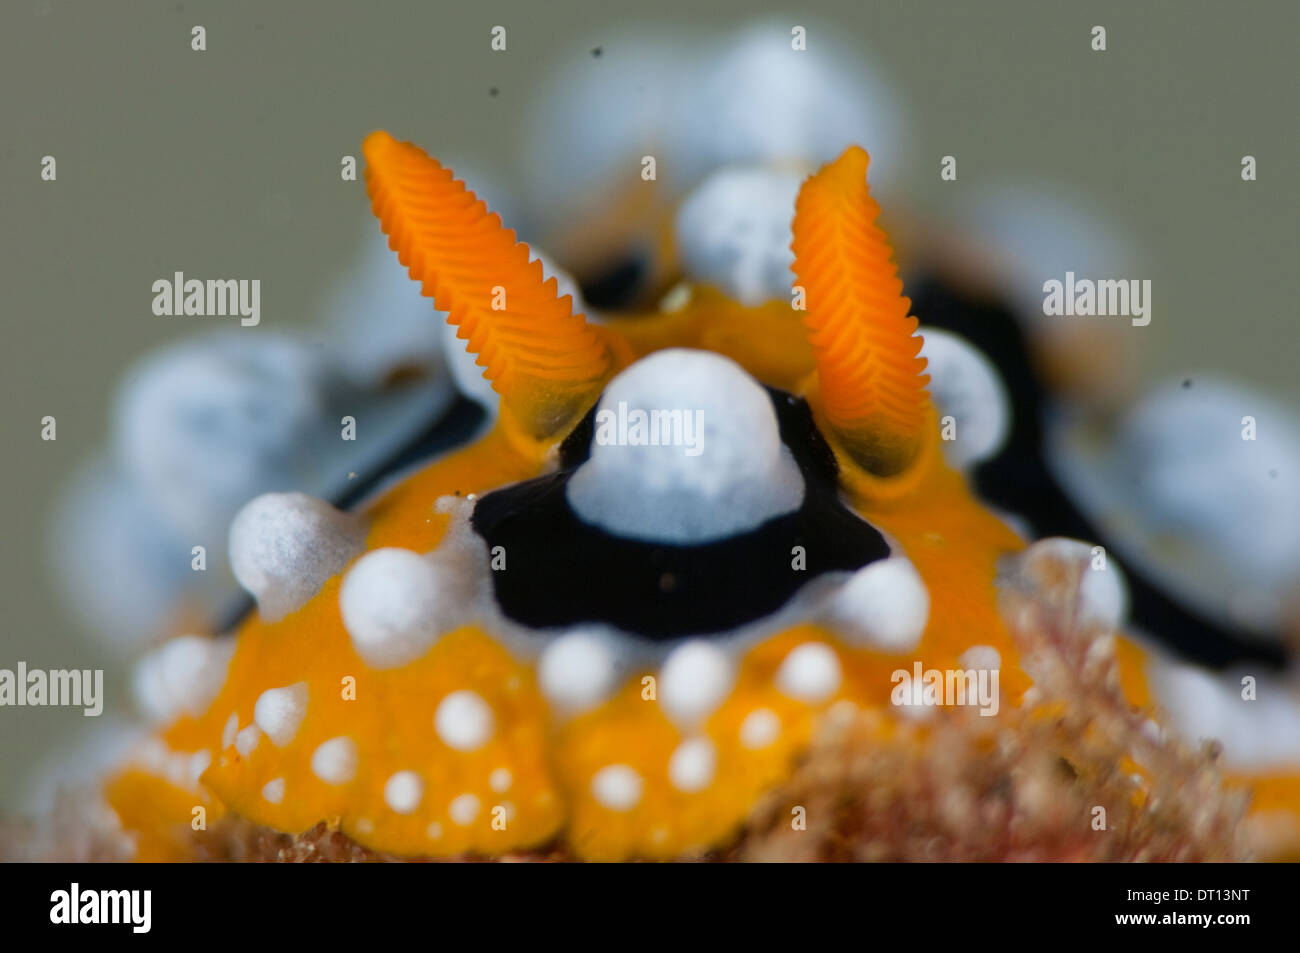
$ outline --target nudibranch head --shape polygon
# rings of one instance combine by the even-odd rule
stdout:
[[[702,351],[671,349],[641,359],[612,380],[599,404],[589,460],[577,467],[566,487],[566,500],[578,519],[621,537],[680,544],[702,543],[735,535],[799,508],[804,498],[804,479],[788,448],[782,444],[775,411],[765,390],[732,360]]]
[[[123,774],[113,787],[115,805],[146,797],[155,805],[201,802],[278,831],[304,831],[323,821],[369,849],[407,856],[497,855],[557,841],[582,858],[672,857],[719,847],[735,834],[763,793],[785,777],[826,711],[838,703],[891,713],[892,674],[905,658],[948,669],[978,657],[1002,668],[1001,693],[1013,702],[1029,687],[995,604],[996,561],[1024,544],[998,517],[982,508],[940,452],[919,337],[866,184],[867,155],[855,146],[804,183],[793,211],[794,272],[805,305],[736,303],[700,286],[682,309],[597,325],[586,321],[522,244],[453,175],[414,146],[375,132],[365,144],[372,206],[399,257],[468,346],[501,399],[495,427],[349,513],[300,494],[270,494],[249,502],[230,529],[231,565],[258,605],[230,641],[168,649],[145,668],[173,678],[153,709],[164,724],[165,793],[147,786],[148,765]],[[959,347],[936,346],[939,364],[962,368],[966,388],[937,389],[941,403],[982,402],[990,386]],[[975,426],[962,461],[990,452],[1005,422],[994,415]],[[169,850],[161,839],[142,842],[142,852]]]

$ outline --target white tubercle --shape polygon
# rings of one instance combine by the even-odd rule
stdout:
[[[995,648],[988,645],[974,645],[967,649],[959,658],[959,663],[964,670],[972,670],[999,671],[1001,667],[1001,653]]]
[[[997,369],[985,355],[958,334],[927,327],[922,329],[924,342],[919,354],[928,361],[927,372],[930,376],[930,392],[941,417],[953,417],[950,430],[942,426],[948,422],[941,420],[941,448],[948,463],[955,468],[965,468],[995,455],[1006,440],[1010,429],[1010,404]]]
[[[197,788],[201,777],[211,763],[212,759],[211,751],[202,750],[193,753],[190,757],[189,773],[190,787]]]
[[[241,757],[247,758],[256,750],[262,736],[261,730],[255,723],[251,723],[236,733],[234,743],[234,747]]]
[[[829,620],[843,639],[856,646],[874,648],[883,652],[896,653],[909,651],[918,644],[928,620],[930,603],[928,591],[914,565],[904,556],[894,556],[870,563],[855,572],[830,599],[827,612]]]
[[[617,679],[617,665],[615,653],[606,640],[595,634],[579,631],[562,635],[550,643],[542,653],[538,667],[539,684],[548,701],[565,712],[576,713],[594,707],[606,698],[614,689]]]
[[[803,177],[794,171],[759,167],[732,167],[714,172],[687,197],[676,215],[675,230],[685,272],[690,279],[713,286],[749,307],[776,299],[789,301],[794,280],[791,226],[795,202]]]
[[[203,542],[220,538],[241,506],[260,493],[278,487],[301,485],[303,458],[313,458],[329,417],[326,410],[337,386],[336,372],[327,358],[302,339],[257,328],[257,334],[216,332],[189,338],[155,352],[131,369],[120,391],[114,414],[114,457],[160,523],[180,538]]]
[[[691,727],[703,721],[720,705],[730,691],[735,679],[734,665],[731,658],[726,652],[709,642],[701,640],[694,640],[683,644],[673,650],[665,660],[658,679],[657,694],[660,706],[671,720],[681,727]]]
[[[721,166],[744,162],[802,160],[816,165],[837,157],[848,143],[860,142],[872,150],[871,179],[874,187],[887,180],[903,151],[906,134],[896,90],[890,90],[872,70],[863,49],[842,43],[833,24],[800,16],[797,31],[788,19],[759,19],[720,39],[710,41],[700,57],[698,72],[689,77],[688,97],[682,100],[680,126],[668,143],[681,174],[691,180]]]
[[[261,792],[264,799],[270,803],[277,805],[282,803],[285,793],[286,785],[286,781],[284,777],[278,777],[264,784]]]
[[[1044,282],[1050,279],[1064,281],[1069,270],[1081,278],[1131,273],[1138,258],[1131,238],[1099,214],[1098,204],[1085,194],[1067,189],[1062,182],[1019,179],[975,187],[954,204],[955,219],[981,249],[992,253],[981,269],[985,278],[993,281],[1014,303],[1021,316],[1032,321],[1036,329],[1049,335],[1067,332],[1077,324],[1043,315]]]
[[[1183,544],[1215,554],[1222,565],[1214,568],[1231,578],[1235,587],[1285,593],[1300,575],[1300,420],[1295,411],[1242,384],[1199,374],[1194,379],[1170,381],[1151,390],[1121,423],[1116,443],[1119,475],[1150,536],[1177,536]]]
[[[284,747],[292,741],[305,715],[309,696],[308,683],[303,681],[288,686],[267,690],[260,695],[254,707],[254,723],[278,747]]]
[[[346,784],[355,778],[359,762],[359,756],[356,744],[347,736],[338,736],[324,742],[316,748],[311,759],[311,770],[319,778],[329,784],[336,785]]]
[[[769,520],[800,508],[804,494],[803,476],[781,440],[774,409],[766,392],[734,361],[712,353],[686,349],[667,349],[644,358],[613,378],[597,409],[591,457],[576,471],[566,486],[567,501],[580,518],[621,537],[679,544],[701,543],[752,530]]]
[[[640,801],[644,784],[642,777],[628,765],[614,764],[601,769],[592,777],[591,788],[592,794],[600,804],[610,810],[622,812],[633,809]]]
[[[424,780],[413,771],[404,770],[395,773],[387,780],[384,790],[384,799],[389,808],[399,814],[407,815],[413,813],[419,805],[424,793]]]
[[[434,723],[439,738],[448,746],[458,751],[467,752],[479,749],[492,738],[495,728],[495,717],[487,702],[478,694],[469,690],[460,690],[448,694],[439,704],[435,712]]]
[[[575,216],[591,212],[593,204],[627,181],[628,170],[644,155],[670,140],[680,121],[684,91],[692,76],[694,43],[679,30],[644,22],[615,29],[607,24],[575,37],[569,52],[556,58],[556,68],[539,77],[524,123],[525,151],[534,158],[525,167],[530,203],[547,231],[575,226]],[[593,58],[589,52],[597,44],[620,51],[617,70],[609,69],[609,58]],[[667,162],[659,178],[668,178]]]
[[[1167,714],[1167,726],[1191,745],[1211,738],[1222,743],[1224,763],[1231,768],[1250,771],[1284,771],[1291,774],[1300,768],[1300,694],[1295,687],[1267,674],[1255,674],[1248,693],[1243,672],[1214,673],[1157,656],[1148,661],[1146,670],[1156,702]]]
[[[229,542],[231,567],[238,581],[257,600],[261,616],[272,622],[301,607],[318,592],[325,581],[343,569],[363,548],[365,530],[362,521],[304,493],[265,493],[244,505],[230,527]]]
[[[780,737],[781,725],[779,717],[770,708],[759,708],[749,713],[740,725],[739,736],[741,745],[748,750],[760,750],[773,744]]]
[[[693,793],[706,789],[712,782],[715,776],[717,756],[716,748],[709,739],[701,737],[684,740],[675,750],[669,760],[668,771],[669,780],[676,789],[685,793]]]
[[[237,713],[232,712],[228,718],[223,728],[221,747],[224,750],[234,745],[239,729],[238,717]]]
[[[474,822],[478,815],[481,807],[481,803],[478,797],[471,793],[464,793],[453,799],[448,806],[448,814],[452,821],[459,826],[468,826]]]
[[[368,553],[355,563],[344,577],[339,597],[342,620],[356,651],[368,665],[380,669],[403,665],[424,655],[440,636],[455,626],[457,617],[455,610],[461,580],[450,564],[400,548],[382,548]]]
[[[839,688],[843,677],[838,657],[831,647],[823,643],[809,642],[800,645],[791,651],[778,668],[775,678],[777,688],[789,697],[812,704],[828,700]]]
[[[150,720],[160,724],[169,722],[183,714],[194,716],[201,714],[218,695],[225,681],[228,668],[235,646],[234,639],[216,639],[193,635],[184,635],[170,640],[142,658],[135,669],[132,685],[136,703]]]
[[[1033,577],[1046,560],[1057,561],[1079,567],[1080,575],[1076,612],[1080,621],[1095,623],[1110,631],[1118,628],[1126,617],[1128,608],[1128,589],[1121,570],[1109,553],[1097,552],[1100,548],[1081,541],[1060,537],[1050,537],[1031,544],[1021,555],[1021,564],[1027,574]]]

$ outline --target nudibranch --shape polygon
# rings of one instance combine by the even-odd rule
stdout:
[[[1031,545],[973,494],[963,468],[998,442],[1005,421],[994,372],[956,335],[919,333],[867,185],[867,152],[853,146],[802,183],[793,213],[794,301],[749,305],[696,286],[670,311],[599,324],[586,320],[523,244],[452,173],[414,146],[377,131],[365,141],[369,197],[392,248],[481,364],[501,403],[493,428],[346,512],[302,493],[267,494],[249,502],[230,526],[230,563],[258,607],[228,637],[177,637],[144,661],[138,677],[162,730],[150,747],[108,783],[107,796],[144,859],[183,857],[194,817],[230,814],[278,832],[304,832],[323,822],[371,850],[407,857],[496,856],[558,842],[580,859],[676,858],[727,845],[764,794],[788,776],[825,714],[844,704],[879,712],[882,741],[910,713],[892,703],[899,668],[998,670],[1000,703],[1017,706],[1033,685],[998,606],[998,573],[1009,557],[1037,572],[1089,562],[1087,545],[1056,539]],[[1096,622],[1117,657],[1122,688],[1134,707],[1151,708],[1147,653],[1115,630],[1125,597],[1117,571],[1085,573],[1075,612]],[[955,414],[964,437],[946,446],[943,417]]]

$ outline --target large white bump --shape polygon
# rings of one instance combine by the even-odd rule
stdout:
[[[455,626],[456,581],[447,566],[412,551],[398,548],[382,548],[366,554],[347,573],[340,588],[339,601],[342,620],[357,652],[368,665],[380,669],[399,666],[415,660],[427,652],[439,636]]]
[[[194,635],[184,635],[170,640],[140,659],[133,676],[133,690],[137,704],[153,722],[161,724],[169,722],[183,714],[194,716],[202,714],[219,693],[225,681],[228,668],[235,646],[234,639],[215,639]]]
[[[807,49],[797,49],[790,21],[761,19],[709,44],[700,57],[698,73],[690,77],[689,98],[682,101],[681,127],[670,143],[673,159],[692,182],[714,168],[741,162],[799,160],[820,164],[837,156],[848,143],[861,142],[872,149],[872,180],[874,187],[888,179],[902,154],[907,132],[897,105],[899,95],[871,70],[863,49],[842,44],[833,24],[801,17],[798,24],[806,28]]]
[[[708,352],[670,348],[646,357],[618,375],[609,385],[599,405],[590,459],[579,468],[565,488],[569,504],[581,519],[621,537],[680,544],[707,542],[751,530],[773,518],[800,508],[805,490],[802,475],[780,437],[775,413],[767,393],[732,360]],[[663,423],[672,411],[679,411],[671,425]],[[657,446],[653,444],[656,420],[660,422]],[[638,414],[644,415],[645,428],[637,430]]]
[[[339,442],[324,443],[331,401],[336,398],[340,382],[335,369],[305,342],[281,334],[262,335],[213,334],[163,349],[133,368],[117,399],[114,417],[114,452],[125,474],[144,494],[152,511],[175,533],[201,541],[221,535],[241,506],[261,492],[306,484],[305,473],[323,463]]]
[[[674,225],[683,265],[689,278],[715,287],[749,307],[775,299],[789,299],[794,280],[791,226],[795,202],[803,176],[787,170],[742,167],[718,170],[692,191],[679,209]]]
[[[855,572],[833,596],[827,613],[838,634],[852,644],[893,653],[909,651],[917,645],[928,621],[930,602],[927,588],[911,561],[902,555],[873,562]]]
[[[1157,655],[1148,660],[1145,669],[1153,696],[1165,714],[1167,726],[1188,743],[1196,744],[1209,739],[1223,743],[1223,762],[1234,769],[1263,773],[1294,773],[1300,765],[1300,697],[1287,682],[1263,673],[1256,675],[1256,694],[1243,699],[1242,671],[1214,673]]]
[[[926,359],[930,393],[942,416],[951,416],[955,424],[953,439],[940,442],[947,463],[956,468],[964,468],[989,458],[1000,450],[1009,433],[1011,418],[1009,399],[996,368],[986,356],[962,337],[942,330],[927,327],[922,329],[924,343],[918,355]]]
[[[1076,608],[1076,612],[1080,622],[1099,625],[1108,631],[1114,631],[1122,625],[1127,615],[1129,602],[1128,587],[1122,571],[1111,556],[1106,554],[1102,569],[1098,564],[1093,545],[1064,537],[1048,537],[1032,544],[1019,556],[1023,571],[1030,579],[1040,582],[1053,576],[1051,563],[1077,566],[1080,572]]]
[[[604,700],[616,688],[618,670],[616,655],[606,640],[593,633],[578,631],[563,635],[551,642],[543,652],[538,665],[538,682],[547,700],[564,711],[574,713],[592,708]]]
[[[661,707],[671,720],[681,727],[690,727],[702,722],[720,705],[730,691],[735,679],[734,666],[729,655],[712,643],[702,640],[694,640],[682,644],[671,652],[665,661],[659,677],[658,696]]]
[[[1174,381],[1153,389],[1122,423],[1117,442],[1120,475],[1152,534],[1176,535],[1187,543],[1217,555],[1236,586],[1277,591],[1300,578],[1300,431],[1293,411],[1252,390],[1228,381],[1199,375],[1190,387]]]
[[[838,691],[842,682],[842,671],[839,658],[830,646],[817,642],[805,642],[793,649],[782,662],[775,675],[775,685],[786,696],[811,704],[818,704],[827,700]]]
[[[363,548],[364,528],[359,520],[303,493],[267,493],[252,500],[242,508],[230,527],[229,544],[231,567],[238,581],[257,600],[260,613],[268,621],[275,621],[305,604],[329,577],[339,572]]]

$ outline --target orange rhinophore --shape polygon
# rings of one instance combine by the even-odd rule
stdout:
[[[454,325],[510,411],[533,437],[544,438],[566,429],[591,406],[613,366],[603,337],[573,310],[569,296],[558,297],[555,278],[544,282],[541,261],[530,260],[529,249],[450,172],[411,143],[401,143],[379,130],[365,139],[366,175],[373,211],[402,263]]]
[[[910,301],[903,295],[888,239],[875,223],[880,211],[865,182],[869,155],[854,145],[808,180],[800,191],[795,212],[793,251],[795,276],[805,295],[804,322],[816,354],[818,387],[823,414],[854,459],[876,475],[888,476],[903,470],[915,459],[926,436],[927,408],[925,361],[917,356],[922,344],[916,318],[909,316]]]

